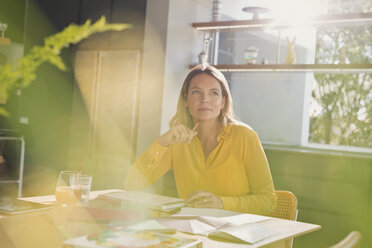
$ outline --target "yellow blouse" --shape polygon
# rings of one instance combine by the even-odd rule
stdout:
[[[190,193],[196,190],[207,190],[219,196],[223,203],[223,208],[228,210],[242,212],[258,214],[266,214],[271,213],[276,205],[276,196],[270,171],[266,157],[257,135],[251,128],[242,124],[228,124],[220,133],[217,138],[218,144],[216,148],[212,151],[207,159],[205,159],[201,144],[197,136],[194,137],[191,144],[185,143],[180,143],[164,147],[156,141],[137,159],[130,169],[126,177],[126,182],[125,187],[129,190],[136,190],[141,189],[153,183],[170,169],[173,169],[179,197],[186,199]]]

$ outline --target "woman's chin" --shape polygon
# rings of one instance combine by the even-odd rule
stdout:
[[[197,115],[199,116],[195,116],[194,119],[195,119],[202,122],[205,121],[217,120],[218,118],[219,117],[214,117],[202,115]]]

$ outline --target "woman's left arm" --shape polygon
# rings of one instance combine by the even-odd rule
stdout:
[[[270,214],[276,206],[277,199],[269,166],[262,146],[256,133],[253,134],[247,142],[243,152],[244,153],[245,169],[251,189],[251,194],[239,196],[221,196],[223,208],[228,210],[242,212],[265,215],[266,214]]]

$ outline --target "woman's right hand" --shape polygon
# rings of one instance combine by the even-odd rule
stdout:
[[[161,146],[167,146],[171,144],[175,144],[185,142],[191,143],[193,137],[197,134],[196,130],[199,125],[200,122],[197,122],[197,123],[193,129],[190,129],[182,124],[170,127],[170,128],[167,132],[160,136],[157,140]]]

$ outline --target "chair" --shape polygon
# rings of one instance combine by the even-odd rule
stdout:
[[[292,220],[296,220],[297,218],[297,205],[298,205],[296,196],[291,192],[289,191],[280,190],[276,190],[276,194],[278,199],[276,208],[274,210],[269,216],[277,218]]]
[[[359,248],[361,243],[361,236],[360,232],[356,231],[352,231],[342,240],[336,244],[330,247],[331,248]]]
[[[276,194],[278,199],[276,208],[274,210],[269,216],[277,218],[285,219],[294,221],[297,220],[297,214],[298,212],[297,207],[298,205],[296,196],[291,192],[289,191],[280,190],[276,190]],[[285,247],[288,248],[292,247],[293,239],[294,238],[292,238],[285,241]]]

